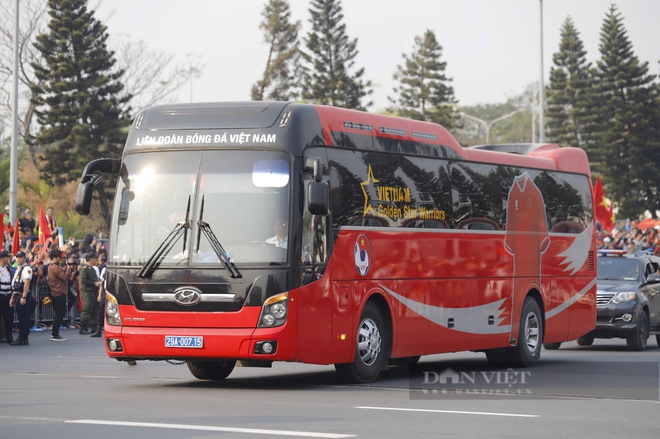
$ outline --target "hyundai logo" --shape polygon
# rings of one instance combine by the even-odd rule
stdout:
[[[174,297],[175,302],[181,305],[188,306],[195,305],[201,301],[201,292],[199,289],[192,287],[188,286],[186,287],[182,287],[175,290]]]

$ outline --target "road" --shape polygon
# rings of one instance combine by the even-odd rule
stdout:
[[[491,368],[482,354],[469,352],[424,357],[413,371],[399,367],[389,369],[374,383],[367,385],[346,385],[339,381],[332,366],[275,363],[272,368],[237,368],[224,382],[207,382],[194,379],[185,366],[158,362],[138,362],[135,367],[106,358],[101,340],[78,335],[76,331],[61,331],[67,342],[51,343],[47,332],[31,334],[29,347],[0,346],[0,438],[92,438],[96,439],[193,438],[326,437],[400,438],[595,437],[658,437],[660,407],[658,381],[660,351],[653,337],[646,352],[628,352],[624,340],[598,340],[588,349],[569,342],[556,351],[543,350],[540,365],[530,369]],[[438,384],[448,369],[456,373],[465,382]]]

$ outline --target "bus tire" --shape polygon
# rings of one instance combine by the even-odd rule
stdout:
[[[660,335],[656,335],[656,342],[658,346],[659,348],[660,346]]]
[[[380,372],[386,364],[387,358],[387,349],[389,345],[387,329],[381,314],[377,306],[372,302],[367,302],[363,310],[357,330],[357,335],[355,357],[354,361],[350,363],[335,364],[335,368],[342,379],[348,382],[355,383],[367,383],[375,380]]]
[[[218,381],[223,380],[228,377],[234,368],[236,363],[236,360],[220,360],[216,361],[188,361],[187,366],[194,377],[201,380],[213,380]]]
[[[577,339],[577,344],[580,346],[590,346],[593,344],[594,338],[595,337],[581,337]]]
[[[543,340],[543,318],[537,301],[533,298],[528,296],[524,302],[521,315],[518,339],[518,343],[516,347],[512,348],[512,362],[516,365],[526,367],[534,366],[540,358],[540,354]]]
[[[556,342],[558,343],[544,343],[543,346],[546,350],[558,350],[560,347],[562,343],[560,342]]]
[[[540,358],[543,334],[543,320],[539,306],[535,299],[531,297],[527,297],[524,302],[520,320],[520,326],[517,346],[509,348],[486,350],[487,361],[493,365],[531,367],[535,365]]]
[[[523,304],[523,310],[520,316],[520,329],[518,332],[518,345],[512,349],[512,363],[517,366],[526,367],[534,366],[538,362],[541,357],[541,347],[543,344],[543,318],[539,305],[534,298],[528,296]]]

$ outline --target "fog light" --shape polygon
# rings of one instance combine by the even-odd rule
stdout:
[[[273,341],[262,341],[256,342],[253,350],[254,354],[264,354],[268,355],[276,353],[277,348],[277,341],[271,340]]]
[[[622,320],[625,322],[630,322],[632,319],[632,315],[628,313],[624,314],[623,313]]]
[[[108,339],[108,347],[110,351],[115,352],[121,352],[122,350],[122,346],[120,341],[116,339]]]

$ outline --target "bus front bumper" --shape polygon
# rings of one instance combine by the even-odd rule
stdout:
[[[277,328],[166,328],[105,325],[104,338],[106,351],[109,357],[119,360],[165,360],[172,359],[185,360],[222,359],[278,361],[295,361],[295,337],[290,336],[286,323]],[[195,339],[199,347],[166,347],[166,337],[181,337],[185,340]],[[269,353],[264,353],[266,342],[274,349]]]

